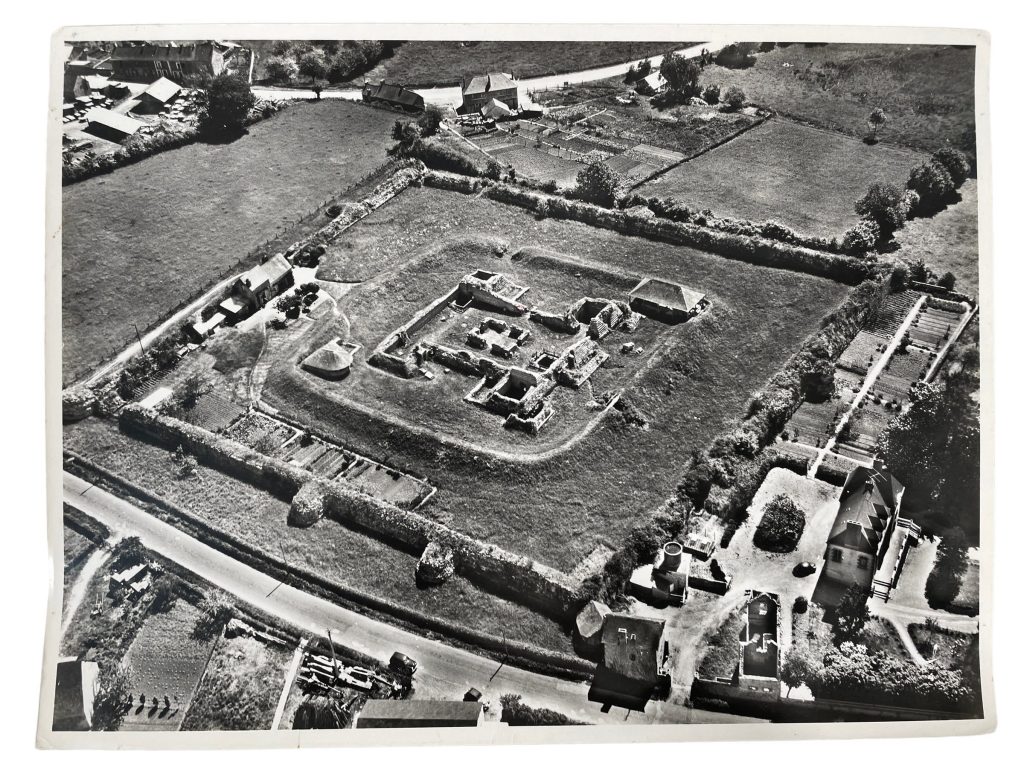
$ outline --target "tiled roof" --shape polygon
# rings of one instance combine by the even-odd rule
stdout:
[[[657,682],[660,647],[665,621],[626,614],[611,614],[606,617],[602,633],[602,644],[604,652],[604,666],[615,673],[634,680]]]
[[[630,296],[646,300],[659,305],[688,312],[694,310],[701,301],[705,299],[706,295],[682,285],[655,278],[645,278],[630,292]]]
[[[518,89],[518,83],[508,75],[503,73],[493,72],[486,75],[479,75],[472,78],[469,83],[463,90],[463,95],[472,95],[496,91],[514,89]]]
[[[162,103],[166,103],[175,97],[180,91],[182,87],[165,77],[161,77],[148,86],[143,95],[147,96]]]
[[[143,127],[143,123],[134,119],[103,108],[93,108],[85,115],[86,124],[93,123],[112,129],[130,136]]]
[[[859,466],[848,474],[840,499],[840,507],[830,533],[829,543],[851,549],[872,553],[876,552],[882,535],[905,487],[885,469]]]
[[[388,102],[405,106],[423,108],[424,100],[422,96],[400,85],[390,84],[382,81],[377,85],[367,84],[364,88],[364,92],[368,97],[383,100]]]

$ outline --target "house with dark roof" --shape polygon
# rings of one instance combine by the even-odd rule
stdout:
[[[56,669],[56,680],[52,730],[57,731],[86,731],[91,729],[94,710],[94,702],[99,689],[99,664],[94,661],[85,661],[74,658],[65,658],[58,661]]]
[[[366,702],[361,711],[356,717],[354,727],[358,729],[369,728],[475,727],[480,725],[483,717],[483,704],[478,701],[438,701],[414,699],[371,699]]]
[[[612,613],[605,616],[601,634],[602,660],[596,670],[588,696],[589,700],[640,711],[653,696],[666,694],[672,684],[667,669],[669,652],[668,643],[663,640],[665,620],[642,617],[629,614]]]
[[[133,108],[134,112],[141,114],[156,114],[162,111],[177,98],[181,91],[181,86],[166,77],[161,77],[156,80],[142,93],[138,97],[138,104]]]
[[[177,82],[193,83],[220,75],[226,68],[226,55],[238,49],[229,48],[215,42],[210,41],[181,45],[170,44],[166,45],[143,44],[139,45],[119,45],[111,51],[110,63],[115,79],[141,83],[148,83],[165,76]]]
[[[520,104],[518,83],[514,78],[514,74],[508,74],[497,72],[493,72],[485,75],[479,75],[474,77],[467,83],[463,80],[462,91],[463,103],[460,112],[465,114],[478,112],[493,100],[500,102],[503,106],[512,111],[519,110]]]
[[[643,278],[629,294],[629,307],[635,311],[659,321],[671,323],[679,323],[691,318],[708,308],[710,304],[705,294],[683,285],[656,278]]]
[[[277,254],[261,264],[250,269],[236,280],[232,293],[246,303],[251,311],[264,307],[268,302],[294,285],[292,266],[283,254]]]
[[[895,533],[900,530],[897,547],[902,550],[916,534],[916,526],[899,518],[904,486],[877,460],[872,467],[859,466],[849,473],[840,496],[838,512],[827,541],[823,577],[848,585],[859,585],[871,590],[878,570],[893,571],[881,574],[891,588],[895,583],[903,553],[895,550],[892,555],[900,555],[890,568],[882,569],[882,564],[893,559],[888,556]]]
[[[747,601],[745,609],[746,623],[741,633],[737,684],[748,692],[761,694],[776,698],[781,694],[779,637],[781,610],[778,595],[749,589],[746,593]]]
[[[423,112],[426,103],[421,95],[400,85],[388,84],[383,80],[376,86],[368,82],[365,83],[362,92],[363,100],[369,103],[376,103],[403,110],[412,113]]]

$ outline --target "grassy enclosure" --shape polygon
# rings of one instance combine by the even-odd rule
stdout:
[[[330,398],[295,367],[291,357],[271,370],[263,398],[303,423],[315,423],[347,445],[400,468],[410,467],[425,474],[439,491],[424,511],[474,536],[568,570],[593,550],[599,536],[620,542],[636,514],[659,504],[676,486],[682,458],[705,443],[741,412],[751,392],[763,384],[849,290],[846,285],[796,272],[758,267],[686,248],[630,237],[568,221],[536,218],[522,210],[483,199],[425,188],[408,190],[349,230],[323,259],[319,277],[345,281],[374,272],[381,275],[363,289],[398,280],[408,264],[454,234],[501,246],[510,255],[525,247],[549,248],[586,265],[676,280],[710,294],[712,310],[694,324],[674,327],[678,336],[629,388],[625,398],[649,420],[646,429],[631,425],[616,411],[571,449],[530,464],[477,455],[438,442],[437,436],[402,424],[418,413],[413,401],[388,420],[351,406],[346,395],[370,369],[359,357],[349,379],[330,386]],[[432,285],[409,279],[404,319],[437,295]],[[481,256],[494,271],[516,268],[508,257]],[[344,313],[357,309],[357,288],[338,303]],[[379,323],[365,311],[353,323]],[[634,482],[638,466],[645,467],[645,484]],[[450,282],[449,272],[423,278]],[[390,318],[375,330],[380,333],[393,322]]]
[[[232,638],[223,638],[219,641],[182,725],[182,730],[206,731],[211,730],[268,730],[271,726],[293,654],[292,649],[263,642],[254,638],[239,636]]]
[[[227,144],[197,143],[164,153],[116,171],[63,188],[62,237],[63,377],[66,382],[80,376],[100,359],[124,346],[135,322],[141,330],[178,305],[200,287],[219,276],[257,245],[281,232],[327,198],[353,184],[385,161],[393,114],[331,99],[317,104],[298,104],[267,121],[252,126],[246,136]]]
[[[794,44],[757,55],[757,62],[748,69],[730,69],[714,65],[702,70],[700,84],[715,83],[724,90],[733,84],[743,89],[749,101],[832,130],[838,130],[861,140],[871,133],[866,119],[874,108],[882,107],[889,119],[877,135],[881,141],[933,151],[958,140],[963,131],[974,126],[974,69],[975,51],[973,47],[831,43],[827,45]]]
[[[697,209],[709,209],[718,215],[739,217],[757,221],[775,219],[807,235],[837,236],[860,219],[853,206],[873,181],[888,181],[902,185],[913,167],[926,159],[916,152],[879,144],[872,146],[840,134],[802,125],[783,118],[774,118],[725,144],[678,167],[639,188],[641,194],[675,198]]]

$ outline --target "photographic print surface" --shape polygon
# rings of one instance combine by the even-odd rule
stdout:
[[[428,727],[458,741],[688,738],[690,728],[724,724],[767,738],[798,723],[816,736],[847,735],[854,724],[974,732],[992,727],[987,655],[987,516],[982,513],[984,283],[979,268],[979,203],[987,200],[976,107],[985,36],[960,32],[935,43],[911,34],[800,37],[800,30],[648,29],[654,40],[356,39],[259,39],[216,33],[169,39],[155,26],[145,40],[72,29],[56,42],[54,180],[51,281],[57,279],[61,470],[51,525],[56,571],[40,717],[40,744],[183,746],[212,731],[232,745],[425,741]]]

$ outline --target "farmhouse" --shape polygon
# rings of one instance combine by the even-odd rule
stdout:
[[[475,727],[481,724],[483,716],[483,707],[481,702],[452,701],[372,699],[367,701],[355,720],[354,728],[406,728],[445,727]]]
[[[375,86],[366,81],[362,91],[363,100],[369,103],[376,103],[403,110],[411,113],[422,112],[425,106],[423,97],[415,92],[400,85],[388,84],[383,80]]]
[[[629,293],[629,304],[632,309],[657,320],[672,323],[678,323],[694,317],[710,305],[705,294],[679,284],[656,278],[645,278]]]
[[[149,86],[143,93],[138,96],[138,102],[132,111],[142,114],[156,114],[162,111],[177,98],[181,91],[181,87],[173,81],[165,77],[160,77]]]
[[[316,350],[303,360],[301,364],[302,368],[323,378],[333,380],[339,380],[346,377],[350,373],[354,353],[361,347],[356,344],[344,342],[339,338],[331,341]]]
[[[684,553],[681,543],[671,541],[664,545],[653,563],[642,565],[635,569],[629,580],[630,594],[648,603],[659,605],[680,605],[686,600],[691,559],[691,555]]]
[[[53,722],[53,731],[85,731],[91,728],[94,709],[94,701],[99,689],[99,666],[97,662],[80,660],[75,658],[64,658],[57,662]]]
[[[134,134],[143,127],[143,123],[128,116],[119,114],[107,109],[97,107],[90,110],[85,116],[86,126],[84,131],[102,139],[116,143],[121,142]]]
[[[840,496],[840,506],[827,543],[823,577],[842,584],[863,586],[885,597],[897,581],[908,546],[917,540],[919,529],[910,521],[899,516],[904,487],[879,460],[871,467],[857,467],[849,473]]]
[[[121,45],[114,48],[111,54],[110,62],[115,79],[145,83],[164,77],[172,78],[177,82],[192,82],[207,78],[214,78],[226,69],[226,53],[233,51],[235,47],[211,41],[184,45]]]
[[[746,622],[740,638],[740,659],[738,669],[738,685],[748,691],[777,698],[781,691],[779,675],[780,665],[779,630],[781,613],[778,596],[771,593],[747,590]]]
[[[473,77],[468,84],[464,81],[462,88],[463,103],[460,112],[464,114],[478,112],[493,100],[501,102],[504,107],[513,111],[518,110],[520,106],[518,88],[518,84],[514,78],[514,74],[508,74],[495,72]]]
[[[110,593],[124,593],[133,596],[143,594],[152,584],[152,574],[148,563],[139,563],[124,570],[111,574],[108,585]]]
[[[249,270],[237,279],[233,287],[233,294],[241,299],[252,311],[264,307],[268,302],[294,285],[292,266],[283,254],[277,254],[265,262]]]
[[[662,641],[665,621],[626,614],[613,614],[605,616],[601,637],[603,658],[596,671],[588,696],[590,700],[641,711],[652,696],[669,689],[671,682],[667,669],[668,643]]]

